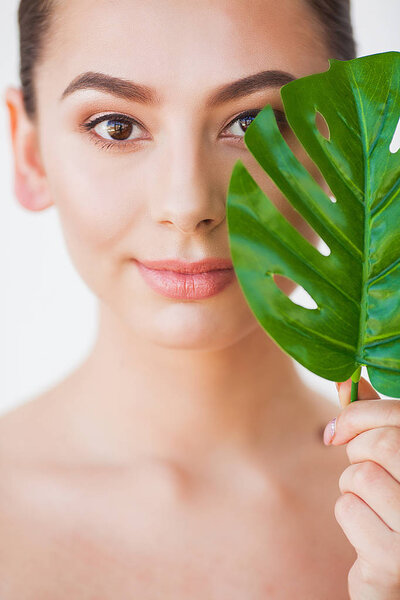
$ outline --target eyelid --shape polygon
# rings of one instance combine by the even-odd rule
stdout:
[[[251,109],[243,111],[229,121],[227,125],[223,128],[225,129],[230,126],[236,121],[247,116],[252,116],[256,117],[258,113],[263,109],[261,108],[259,109]]]
[[[247,117],[254,117],[249,126],[247,126],[246,131],[243,131],[243,135],[238,135],[226,133],[222,135],[222,139],[230,140],[233,144],[244,144],[244,137],[247,130],[253,121],[257,116],[263,109],[258,109],[248,110],[241,113],[235,117],[224,127],[223,132],[227,130],[242,118],[243,119]],[[275,115],[277,126],[280,131],[281,135],[286,136],[290,134],[289,124],[283,111],[279,109],[273,109]]]
[[[263,109],[263,107],[259,109],[250,109],[242,112],[232,119],[230,121],[223,129],[223,131],[233,125],[237,121],[246,117],[247,116],[252,116],[255,118]],[[277,123],[283,127],[285,127],[289,125],[286,117],[285,112],[279,109],[273,109]],[[237,136],[230,136],[233,137],[239,137]]]
[[[116,120],[123,121],[139,128],[144,131],[147,131],[143,124],[138,120],[123,113],[105,113],[94,118],[91,118],[78,125],[78,129],[88,135],[91,141],[102,150],[109,151],[130,151],[132,152],[139,149],[142,143],[148,140],[149,138],[142,137],[124,140],[114,140],[103,137],[99,135],[95,132],[95,128],[100,122]]]
[[[116,120],[118,119],[125,120],[142,128],[146,129],[144,125],[137,119],[121,113],[107,113],[92,119],[90,119],[82,124],[81,127],[86,131],[89,129],[93,129],[96,125],[107,119],[110,120],[114,119]],[[258,113],[263,109],[261,108],[259,109],[251,109],[243,111],[236,116],[231,119],[223,128],[223,130],[227,128],[232,125],[235,121],[248,115],[256,117]],[[274,111],[275,115],[278,115],[283,122],[287,122],[284,112],[275,108]]]
[[[80,128],[86,131],[94,129],[95,126],[104,121],[111,120],[119,120],[124,121],[137,126],[142,129],[146,129],[145,126],[136,119],[127,115],[120,113],[106,113],[99,116],[88,120],[81,124]]]
[[[105,113],[94,118],[89,119],[79,125],[79,129],[89,134],[93,139],[94,143],[99,145],[104,149],[111,149],[112,147],[122,149],[128,146],[136,146],[141,142],[145,141],[145,138],[138,138],[131,140],[109,140],[100,136],[94,132],[94,128],[100,123],[107,120],[119,120],[124,121],[136,126],[145,131],[148,131],[143,124],[137,119],[122,113]],[[251,109],[243,111],[233,118],[224,126],[222,132],[231,126],[238,120],[247,116],[252,116],[255,118],[264,107],[257,109]],[[278,124],[281,123],[283,127],[289,126],[285,114],[282,110],[274,109],[274,111]],[[222,137],[237,139],[243,139],[243,136],[227,135]]]

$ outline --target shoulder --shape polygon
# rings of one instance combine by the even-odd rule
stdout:
[[[32,462],[41,451],[45,442],[46,434],[48,429],[49,413],[49,400],[48,395],[44,394],[26,402],[0,416],[0,469],[6,469],[14,464],[21,464]]]
[[[46,565],[50,565],[54,546],[54,541],[63,536],[65,530],[67,537],[77,511],[72,504],[73,495],[57,450],[56,440],[61,433],[60,427],[55,423],[51,406],[52,395],[44,394],[0,416],[0,597],[6,597],[11,592],[11,597],[25,597],[26,589],[20,589],[21,581],[21,571],[25,573],[31,585],[45,581],[49,578],[49,573],[44,572]]]
[[[58,383],[41,394],[30,399],[0,416],[0,468],[6,468],[10,465],[30,466],[63,463],[73,459],[74,453],[74,443],[77,437],[74,433],[72,403],[78,395],[79,388],[77,370]]]
[[[14,533],[21,543],[27,534],[38,536],[40,531],[44,534],[51,529],[65,511],[60,509],[67,503],[71,512],[74,491],[75,473],[80,470],[75,467],[79,464],[79,455],[73,432],[67,418],[66,401],[69,397],[64,386],[57,386],[13,409],[0,417],[0,565],[6,539]]]
[[[42,405],[42,398],[37,398],[7,412],[0,417],[0,581],[14,572],[23,546],[32,536],[32,506],[35,496],[35,481],[37,481],[37,472],[38,456],[41,444],[40,427],[40,417]]]

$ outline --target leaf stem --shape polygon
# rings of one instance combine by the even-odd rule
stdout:
[[[351,377],[352,382],[351,389],[351,398],[350,402],[352,402],[358,400],[358,383],[361,377],[361,370],[362,366],[360,365],[354,372]]]

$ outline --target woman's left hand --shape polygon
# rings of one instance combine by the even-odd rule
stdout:
[[[358,556],[349,572],[348,587],[351,600],[400,600],[400,399],[383,399],[365,379],[361,378],[358,389],[358,400],[350,403],[351,380],[339,384],[338,390],[342,410],[336,419],[336,428],[329,423],[325,428],[324,441],[329,443],[329,432],[334,433],[330,445],[347,444],[346,451],[351,464],[343,472],[339,480],[339,487],[342,494],[335,503],[335,517],[350,542],[354,547]]]

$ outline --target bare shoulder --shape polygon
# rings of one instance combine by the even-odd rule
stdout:
[[[61,409],[63,389],[54,388],[6,413],[0,419],[0,598],[43,598],[43,582],[51,582],[58,565],[52,562],[65,544],[74,534],[79,504],[75,499],[73,481],[74,469],[68,466],[66,441],[69,429],[63,425],[63,413]]]
[[[53,472],[58,460],[58,449],[62,436],[62,429],[56,406],[58,398],[56,387],[24,403],[4,414],[0,418],[0,539],[5,543],[9,544],[14,531],[9,531],[10,524],[29,531],[30,518],[39,506],[45,482],[50,482],[49,474]],[[2,547],[4,550],[4,544],[0,542],[0,557]]]
[[[0,469],[6,469],[10,465],[31,466],[51,462],[56,463],[73,458],[74,438],[76,441],[76,427],[74,428],[74,413],[73,404],[80,388],[80,380],[83,364],[56,384],[40,394],[28,400],[0,416]]]
[[[57,417],[57,388],[29,400],[4,414],[0,418],[0,469],[7,469],[10,465],[23,464],[28,465],[40,460],[44,451],[48,457],[59,433],[59,421]]]
[[[20,557],[25,554],[29,555],[32,549],[31,544],[39,542],[38,531],[34,526],[40,516],[36,509],[42,457],[49,447],[48,434],[48,425],[50,398],[47,394],[43,394],[7,412],[0,417],[0,593],[7,598],[9,579],[18,581],[18,570],[21,566]],[[45,524],[44,513],[41,520]]]

